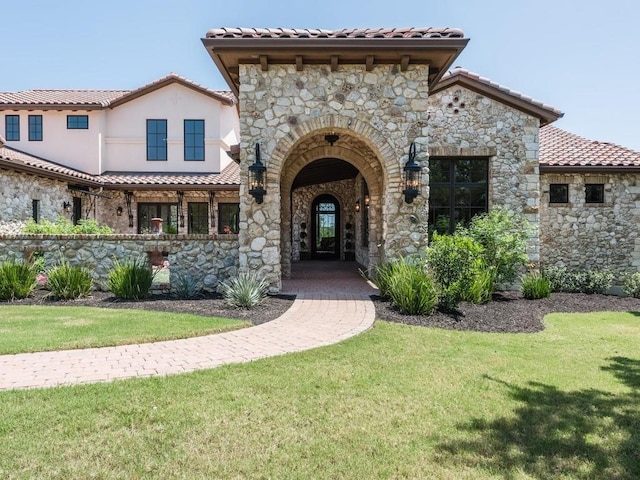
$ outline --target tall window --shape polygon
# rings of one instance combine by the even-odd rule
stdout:
[[[42,141],[43,137],[43,130],[42,115],[28,115],[28,122],[29,132],[28,137],[29,141]]]
[[[204,120],[184,120],[184,157],[185,161],[204,161],[205,157],[204,124]]]
[[[432,158],[429,163],[430,186],[429,209],[429,222],[430,230],[440,233],[453,232],[459,223],[465,224],[469,222],[473,216],[488,211],[488,158],[464,158]]]
[[[202,202],[188,202],[188,234],[209,234],[208,221],[208,203]]]
[[[237,234],[239,230],[239,203],[218,203],[218,233],[223,234]]]
[[[67,115],[67,129],[88,129],[88,115]]]
[[[178,234],[178,207],[177,203],[138,203],[138,233],[153,233],[153,224],[151,220],[154,218],[163,218],[162,228],[164,233],[173,234]]]
[[[20,141],[20,132],[19,115],[5,115],[5,135],[7,141]]]
[[[39,223],[40,219],[40,200],[36,199],[32,199],[32,218],[34,222]]]
[[[147,119],[147,161],[167,161],[167,120]]]

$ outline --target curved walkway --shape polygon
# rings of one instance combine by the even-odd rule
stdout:
[[[303,262],[296,264],[291,279],[283,281],[283,293],[295,293],[297,297],[291,308],[276,320],[252,327],[224,333],[186,339],[134,345],[9,355],[0,355],[0,390],[4,390],[103,382],[119,379],[180,373],[216,367],[224,364],[246,362],[266,357],[305,350],[335,343],[363,332],[372,326],[375,314],[374,307],[368,296],[376,291],[360,277],[355,264],[348,262]]]

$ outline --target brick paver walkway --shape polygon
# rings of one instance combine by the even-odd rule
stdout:
[[[219,334],[187,339],[144,344],[0,356],[0,390],[41,387],[110,381],[116,379],[180,373],[216,367],[224,364],[245,362],[276,355],[305,350],[335,343],[360,333],[372,326],[375,314],[373,304],[368,297],[374,290],[359,275],[354,262],[302,262],[295,265],[291,280],[284,280],[283,293],[297,293],[297,298],[291,308],[277,319],[254,327]]]

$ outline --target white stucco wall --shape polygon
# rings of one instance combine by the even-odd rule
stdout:
[[[94,174],[99,174],[100,129],[103,128],[104,111],[86,111],[80,110],[74,111],[66,110],[62,111],[23,110],[19,111],[0,111],[1,130],[6,139],[5,124],[5,115],[20,115],[20,141],[6,141],[8,146],[87,173]],[[28,115],[42,115],[42,141],[29,141]],[[89,129],[67,129],[67,115],[88,115]]]
[[[236,108],[223,106],[219,101],[201,94],[187,87],[174,83],[107,111],[107,126],[105,134],[105,153],[103,157],[103,171],[172,172],[219,172],[227,161],[225,151],[229,150],[229,145],[225,140],[233,139],[234,126],[227,125],[235,119],[225,111]],[[184,123],[184,119],[205,119],[205,161],[184,161]],[[167,161],[147,161],[146,156],[146,119],[167,119]]]

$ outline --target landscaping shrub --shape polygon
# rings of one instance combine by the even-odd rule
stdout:
[[[427,315],[432,313],[438,301],[438,289],[433,279],[426,269],[423,260],[413,257],[404,257],[389,263],[392,267],[386,270],[390,272],[387,287],[387,294],[392,304],[402,313],[414,315]]]
[[[73,299],[90,295],[92,290],[92,277],[90,271],[80,266],[70,266],[67,261],[61,260],[59,263],[47,271],[46,287],[50,290],[52,295],[62,300]]]
[[[155,273],[151,271],[144,258],[138,258],[136,259],[122,262],[117,259],[114,260],[114,268],[109,272],[107,284],[108,289],[119,299],[127,299],[138,300],[149,296]]]
[[[199,284],[195,281],[191,279],[188,275],[180,273],[176,276],[176,280],[172,283],[172,287],[174,291],[174,295],[178,298],[185,299],[191,299],[199,296],[201,292],[201,288]]]
[[[628,276],[625,280],[623,286],[624,293],[629,296],[636,298],[640,298],[640,272],[637,272]]]
[[[378,288],[380,293],[380,296],[386,299],[390,299],[390,287],[393,280],[396,260],[387,260],[375,266],[373,270],[373,281]]]
[[[481,280],[476,280],[479,272],[487,269],[482,259],[482,247],[471,238],[460,234],[452,235],[440,235],[436,232],[427,251],[427,263],[441,291],[439,302],[440,308],[446,311],[455,311],[460,301],[464,299],[485,297],[486,293],[472,293],[476,281],[475,289],[488,282]]]
[[[496,208],[485,214],[474,216],[468,227],[459,227],[455,233],[469,237],[483,247],[482,256],[487,267],[493,274],[493,284],[507,284],[513,282],[517,277],[522,266],[528,262],[527,252],[527,242],[531,233],[531,227],[525,218],[510,212],[504,208]]]
[[[224,297],[229,305],[242,308],[250,308],[256,306],[266,297],[269,287],[269,283],[255,271],[241,272],[237,277],[233,278],[227,283],[222,283],[221,286]]]
[[[37,268],[32,263],[23,261],[9,260],[0,264],[0,300],[10,300],[27,298],[36,288],[36,279],[38,272]]]
[[[76,226],[67,218],[60,216],[53,222],[44,219],[37,223],[32,219],[28,221],[23,229],[23,234],[110,234],[114,232],[112,228],[106,225],[99,225],[97,221],[85,219],[80,220]]]
[[[549,280],[552,292],[582,293],[591,294],[597,293],[602,294],[607,292],[612,284],[614,276],[612,272],[605,270],[601,271],[597,270],[585,270],[569,271],[565,266],[552,266],[543,268],[543,276]]]
[[[485,264],[480,264],[476,269],[473,281],[472,283],[464,294],[463,299],[464,300],[472,303],[479,304],[485,303],[491,300],[494,289],[494,281],[493,272],[487,268]]]
[[[546,298],[550,296],[551,288],[549,280],[537,272],[531,272],[522,277],[522,284],[521,288],[524,298],[532,300]]]

